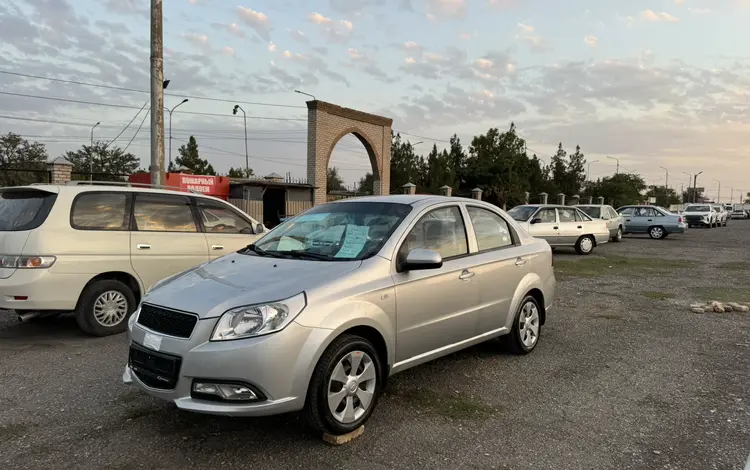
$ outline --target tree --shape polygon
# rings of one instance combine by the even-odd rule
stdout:
[[[750,192],[747,192],[746,197],[744,200],[744,204],[750,204]]]
[[[558,149],[551,161],[551,175],[555,193],[562,193],[569,197],[578,194],[580,194],[586,179],[585,170],[585,157],[581,150],[580,146],[576,146],[576,153],[569,155],[564,149],[562,143],[559,143]]]
[[[197,141],[194,136],[190,136],[188,143],[186,145],[182,145],[178,150],[179,155],[175,159],[176,165],[170,166],[169,171],[171,172],[176,171],[181,167],[189,169],[193,174],[200,175],[217,175],[211,164],[205,159],[200,158],[199,154]]]
[[[357,191],[368,194],[374,194],[374,176],[371,172],[367,172],[363,177],[361,177],[357,185]]]
[[[93,146],[84,144],[80,150],[65,152],[64,157],[73,164],[73,179],[88,179],[90,174],[94,180],[118,181],[138,170],[140,162],[138,158],[131,153],[127,153],[119,147],[109,147],[103,142],[96,142]]]
[[[239,178],[248,179],[254,175],[254,172],[252,168],[245,168],[237,167],[239,168],[230,167],[229,172],[228,170],[227,176],[231,178]]]
[[[656,186],[654,185],[649,187],[648,191],[646,193],[646,197],[651,198],[655,198],[656,200],[655,204],[662,207],[669,208],[670,205],[681,203],[681,197],[676,193],[674,189],[663,186]]]
[[[344,180],[339,174],[338,168],[334,167],[330,167],[327,171],[327,192],[345,190]]]
[[[0,186],[24,185],[36,182],[43,182],[47,181],[46,164],[48,157],[45,146],[37,142],[31,142],[14,133],[9,133],[0,137]]]
[[[390,193],[399,192],[403,185],[409,183],[416,184],[418,187],[424,180],[424,173],[426,165],[423,159],[415,154],[414,148],[410,142],[402,142],[400,134],[394,132],[392,135],[390,177]]]
[[[606,203],[611,204],[615,207],[631,204],[636,204],[640,202],[644,199],[642,192],[646,189],[646,185],[643,179],[638,175],[624,173],[620,173],[609,177],[602,178],[587,183],[584,194],[594,197],[604,197]]]

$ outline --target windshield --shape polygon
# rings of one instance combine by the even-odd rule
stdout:
[[[600,207],[590,206],[579,206],[578,208],[592,218],[597,219],[601,217],[601,209]]]
[[[262,255],[331,261],[345,261],[365,259],[376,254],[412,209],[410,205],[394,203],[370,202],[346,202],[326,204],[312,208],[301,215],[283,223],[249,248],[257,254]]]
[[[524,222],[529,220],[533,214],[537,211],[538,207],[536,206],[525,206],[517,206],[511,209],[508,213],[514,220]]]
[[[5,190],[0,193],[0,231],[20,231],[31,230],[40,226],[46,219],[56,198],[55,194],[43,191],[31,190]]]
[[[710,212],[710,207],[705,205],[692,205],[694,206],[689,206],[685,208],[685,212]]]

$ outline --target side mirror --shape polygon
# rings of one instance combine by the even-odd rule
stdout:
[[[264,225],[259,223],[256,227],[255,233],[258,234],[264,233],[265,232],[265,228]]]
[[[442,267],[443,263],[441,255],[437,251],[426,249],[413,249],[408,254],[405,260],[401,264],[402,271],[437,269]]]
[[[537,224],[542,222],[542,219],[537,217],[537,218],[532,219],[530,222],[530,224]]]

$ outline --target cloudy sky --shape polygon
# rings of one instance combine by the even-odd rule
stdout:
[[[203,155],[221,171],[245,164],[242,120],[230,114],[235,101],[247,111],[251,166],[260,174],[276,173],[304,176],[306,152],[306,97],[292,92],[297,88],[323,100],[394,118],[394,127],[426,153],[435,142],[440,149],[454,132],[468,145],[472,135],[515,121],[529,148],[547,160],[560,142],[571,151],[578,143],[590,161],[593,178],[613,174],[616,156],[624,170],[641,172],[649,183],[663,184],[666,166],[673,188],[687,183],[687,173],[703,172],[698,181],[714,196],[721,180],[722,200],[729,200],[730,188],[750,190],[750,51],[750,0],[285,0],[170,0],[164,2],[165,78],[172,79],[164,103],[170,107],[189,97],[172,115],[173,153],[192,134],[196,136]],[[0,133],[15,132],[46,143],[52,157],[89,141],[91,125],[101,120],[94,138],[110,141],[130,122],[149,97],[149,0],[2,0],[0,12]],[[352,136],[339,143],[331,160],[349,183],[358,180],[370,166],[363,148]],[[145,112],[116,141],[149,163],[149,119],[136,134]],[[103,86],[99,87],[28,78],[28,74]]]

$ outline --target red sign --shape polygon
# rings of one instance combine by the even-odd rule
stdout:
[[[166,173],[166,185],[184,191],[194,191],[226,200],[229,195],[229,178],[224,176],[195,175],[180,173]],[[130,175],[129,182],[146,184],[150,183],[150,175],[146,173]]]
[[[205,194],[214,194],[216,186],[216,177],[214,176],[195,175],[179,174],[179,187],[182,189],[196,191]]]

